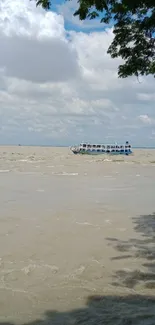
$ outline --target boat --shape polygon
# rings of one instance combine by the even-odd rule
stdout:
[[[96,155],[106,154],[115,155],[128,155],[132,154],[132,151],[131,146],[127,140],[124,145],[112,144],[98,144],[82,143],[79,145],[70,147],[71,151],[75,154],[79,154]]]

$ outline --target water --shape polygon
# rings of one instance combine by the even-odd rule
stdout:
[[[0,324],[27,324],[31,325],[41,323],[45,325],[68,324],[139,324],[155,324],[154,298],[155,290],[155,202],[154,198],[155,170],[155,150],[135,150],[133,156],[96,156],[80,156],[74,155],[66,148],[0,147],[0,205],[1,209],[0,218]]]

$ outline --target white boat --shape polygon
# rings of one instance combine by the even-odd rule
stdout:
[[[74,146],[70,148],[73,153],[75,154],[79,154],[98,155],[104,154],[119,155],[128,155],[132,154],[131,146],[127,140],[126,143],[124,145],[112,144],[99,144],[81,143],[80,145]]]

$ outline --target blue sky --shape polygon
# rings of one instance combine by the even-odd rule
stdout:
[[[40,8],[36,8],[34,1],[24,0],[2,0],[0,4],[0,37],[1,45],[0,68],[0,144],[60,145],[69,145],[83,141],[102,142],[123,142],[128,140],[135,146],[154,146],[155,140],[155,112],[154,108],[155,100],[154,81],[153,77],[140,78],[139,82],[136,78],[118,79],[117,69],[122,60],[112,60],[107,54],[107,49],[113,38],[112,28],[106,28],[96,20],[81,22],[77,17],[73,17],[73,13],[76,8],[76,1],[54,2],[51,12],[46,12]]]
[[[74,30],[77,32],[83,31],[87,33],[89,33],[93,31],[103,31],[105,28],[103,22],[101,25],[100,21],[102,17],[102,14],[100,14],[98,18],[95,20],[87,20],[87,22],[82,21],[80,22],[78,18],[79,17],[74,17],[74,13],[78,7],[78,5],[77,1],[71,0],[73,1],[67,0],[69,1],[63,1],[57,0],[59,1],[54,0],[53,2],[52,0],[52,5],[51,9],[59,14],[60,13],[62,13],[65,19],[64,21],[64,25],[66,30]]]

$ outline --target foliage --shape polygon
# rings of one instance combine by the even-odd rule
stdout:
[[[118,73],[119,77],[125,78],[132,75],[148,75],[150,74],[155,76],[155,0],[78,0],[78,8],[74,14],[74,15],[79,17],[80,20],[91,19],[99,19],[102,15],[101,22],[108,26],[111,22],[114,25],[113,30],[114,38],[107,52],[114,58],[121,57],[123,60],[123,64],[119,66]],[[46,9],[50,9],[50,1],[46,0],[36,0],[38,5],[42,5]]]
[[[36,0],[36,5],[38,6],[42,6],[44,9],[49,10],[51,6],[51,1],[47,0]]]

